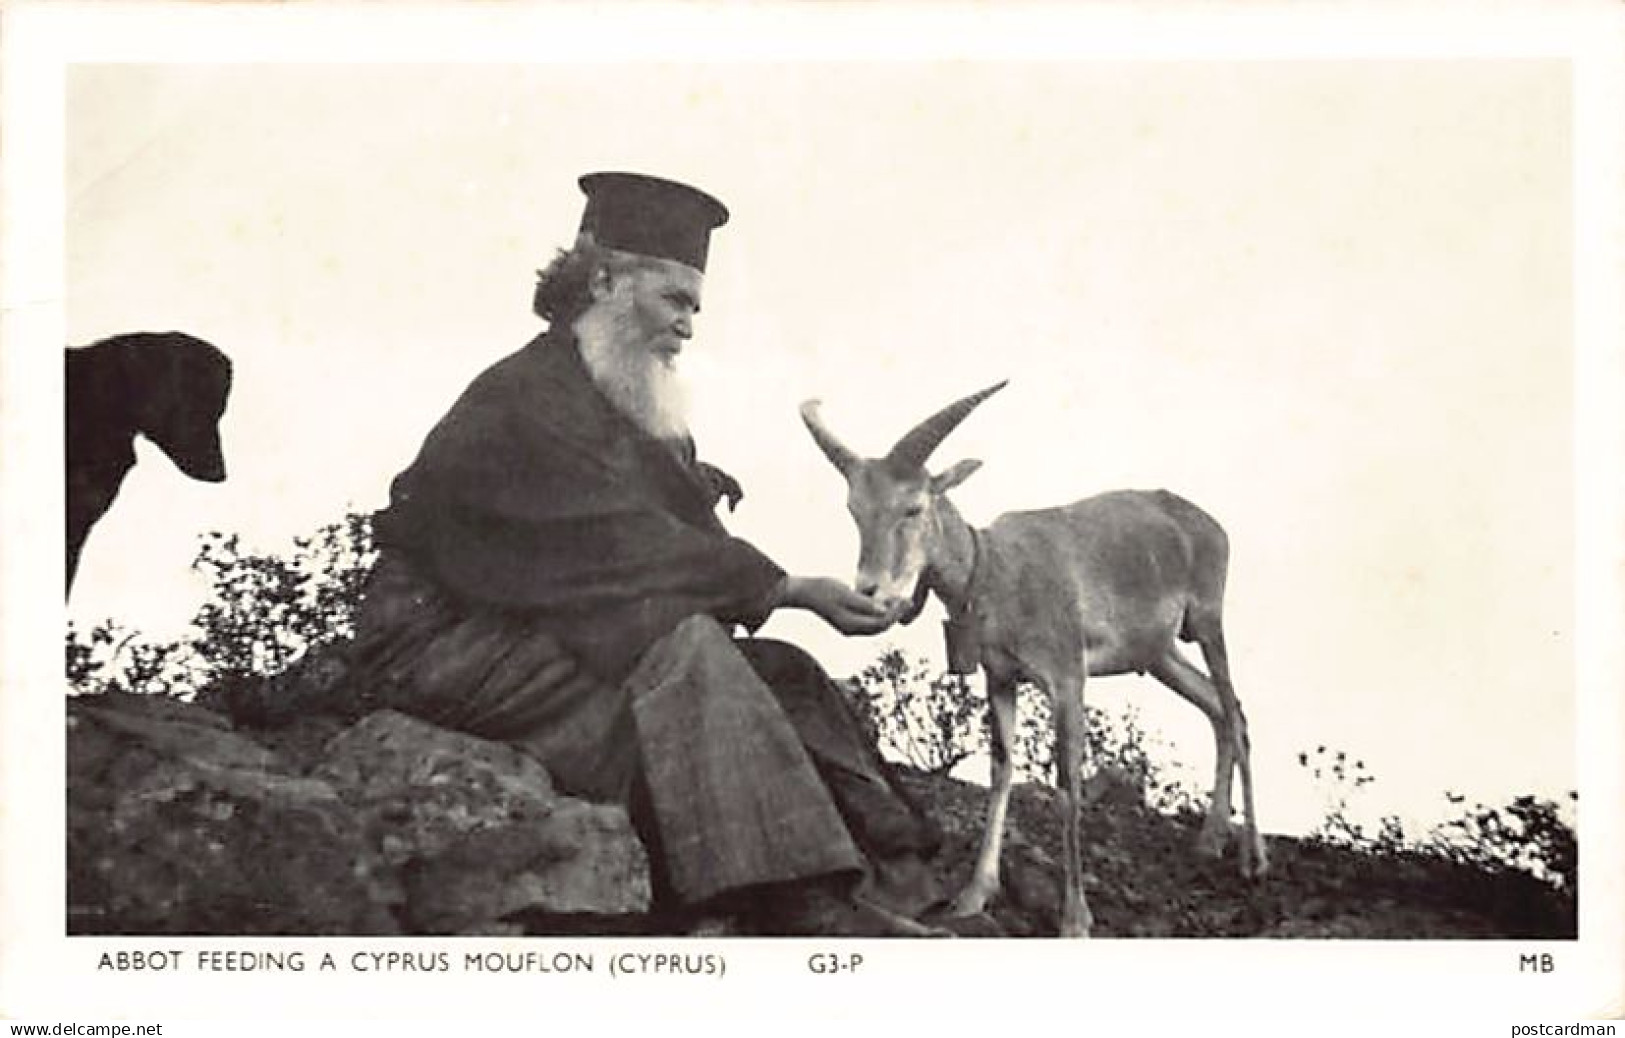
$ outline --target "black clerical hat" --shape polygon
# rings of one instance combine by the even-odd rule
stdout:
[[[599,245],[628,252],[674,260],[703,271],[705,267],[711,230],[726,223],[730,213],[716,198],[685,184],[644,175],[622,172],[594,172],[581,177],[578,184],[588,197],[579,230],[591,234]]]

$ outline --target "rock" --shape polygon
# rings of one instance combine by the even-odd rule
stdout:
[[[76,708],[90,708],[158,721],[171,721],[208,727],[223,731],[232,729],[233,724],[226,716],[197,704],[163,696],[134,694],[125,692],[111,692],[101,695],[69,698],[70,713]]]
[[[1143,795],[1133,776],[1123,769],[1115,766],[1105,766],[1089,775],[1082,783],[1081,793],[1083,806],[1089,806],[1102,802],[1123,805],[1136,805],[1142,802]]]
[[[616,919],[610,928],[635,931],[623,918],[647,911],[650,895],[646,858],[624,811],[557,794],[543,766],[516,750],[384,711],[350,725],[331,717],[309,716],[262,735],[235,729],[218,713],[175,700],[133,696],[94,696],[68,701],[69,931],[75,933],[293,934],[514,933],[513,914]]]
[[[925,919],[933,925],[944,928],[957,937],[968,938],[1001,938],[1013,936],[994,916],[985,912],[974,915],[956,917],[945,915],[928,915]]]
[[[1060,902],[1062,867],[1040,848],[1021,839],[1007,841],[1003,864],[1003,891],[1014,907],[1028,914],[1054,916],[1058,911]]]
[[[271,729],[254,729],[254,736],[259,743],[288,762],[290,766],[302,773],[312,773],[325,762],[327,745],[350,725],[341,718],[327,714],[314,714]]]
[[[544,767],[514,748],[443,729],[392,711],[379,711],[334,738],[327,748],[327,761],[315,771],[341,791],[363,818],[371,841],[393,864],[405,866],[412,927],[421,932],[462,933],[517,913],[606,916],[642,913],[649,908],[650,888],[645,853],[622,808],[588,804],[556,793]]]
[[[388,878],[378,875],[376,855],[365,845],[357,818],[329,785],[282,770],[274,756],[249,739],[221,727],[217,715],[171,701],[140,706],[106,697],[86,697],[69,701],[67,748],[69,777],[67,820],[69,927],[71,933],[309,934],[396,933],[399,927],[383,903]]]
[[[704,920],[651,918],[647,862],[624,813],[560,795],[539,763],[516,750],[384,711],[354,718],[345,713],[261,711],[275,726],[169,699],[109,694],[68,700],[68,930],[75,934],[612,934],[685,933]],[[1114,776],[1096,783],[1084,812],[1084,880],[1099,937],[1380,939],[1413,938],[1572,939],[1577,931],[1574,896],[1528,875],[1412,853],[1398,857],[1285,837],[1272,838],[1273,871],[1262,882],[1242,882],[1232,860],[1209,860],[1194,853],[1196,819],[1160,815]],[[1061,844],[1052,790],[1022,784],[1012,798],[1003,857],[1003,887],[984,915],[950,924],[962,936],[1053,937],[1059,900]],[[943,849],[927,866],[948,897],[968,878],[980,843],[987,789],[940,776],[906,771],[902,783],[944,829]],[[326,679],[305,674],[309,690]]]
[[[473,832],[458,840],[436,857],[415,859],[406,869],[410,922],[415,932],[440,933],[484,932],[485,921],[521,916],[534,920],[589,919],[598,931],[629,929],[611,921],[611,917],[643,914],[649,908],[649,885],[646,858],[622,811],[578,802],[562,802],[542,824],[509,826]]]
[[[459,832],[500,823],[522,814],[545,815],[557,797],[547,771],[538,761],[513,747],[441,728],[392,710],[379,710],[338,734],[324,748],[325,761],[312,773],[345,790],[348,798],[362,805],[381,805],[395,800],[402,811],[417,811],[421,806],[415,798],[425,798],[437,802],[423,816]],[[432,854],[440,849],[433,831],[423,831],[418,849]]]

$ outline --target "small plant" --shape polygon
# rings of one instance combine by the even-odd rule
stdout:
[[[972,691],[968,677],[947,673],[933,674],[925,659],[910,660],[897,648],[890,648],[849,682],[847,690],[862,724],[883,753],[931,774],[945,774],[973,755],[990,751],[991,732],[985,696]],[[1159,744],[1140,724],[1136,713],[1113,716],[1086,705],[1085,776],[1107,768],[1128,779],[1148,806],[1168,814],[1201,811],[1202,803],[1156,759]],[[1026,780],[1054,784],[1052,734],[1047,699],[1035,688],[1024,684],[1018,691],[1015,768]]]
[[[986,746],[985,707],[980,699],[969,694],[962,676],[950,674],[930,675],[928,663],[922,659],[909,660],[900,650],[892,646],[855,676],[852,700],[869,733],[883,752],[931,774],[945,774]]]
[[[286,554],[251,552],[237,536],[214,532],[204,535],[194,567],[208,577],[212,593],[192,620],[190,632],[173,642],[152,642],[108,619],[84,634],[70,623],[66,638],[66,677],[76,693],[125,692],[186,698],[210,684],[278,674],[313,648],[354,635],[354,614],[366,576],[376,555],[372,545],[369,516],[354,513],[293,540],[293,550]]]
[[[1376,780],[1361,761],[1351,759],[1346,753],[1319,746],[1313,754],[1299,753],[1299,761],[1321,788],[1326,805],[1324,818],[1310,834],[1311,841],[1383,857],[1404,857],[1425,862],[1447,862],[1469,867],[1492,877],[1520,874],[1540,881],[1560,895],[1572,898],[1577,887],[1577,837],[1574,829],[1556,802],[1528,795],[1518,796],[1507,804],[1493,808],[1480,803],[1439,824],[1420,837],[1410,835],[1396,816],[1384,816],[1374,836],[1350,816],[1350,802]],[[1467,802],[1463,796],[1446,792],[1447,802],[1460,809]],[[1577,793],[1569,793],[1570,805],[1577,805]]]
[[[195,688],[206,668],[190,638],[170,642],[153,642],[111,620],[103,620],[84,635],[70,622],[66,639],[66,676],[70,687],[77,693],[110,692],[150,695],[182,696]]]
[[[1121,714],[1110,714],[1092,705],[1084,704],[1085,743],[1084,777],[1109,769],[1122,776],[1139,792],[1145,805],[1164,814],[1181,815],[1204,811],[1203,797],[1198,796],[1161,761],[1174,758],[1172,751],[1141,726],[1138,713],[1131,708]],[[1016,754],[1018,772],[1030,779],[1053,785],[1055,778],[1050,704],[1046,696],[1034,686],[1024,684],[1018,691],[1018,728]]]
[[[1311,839],[1328,845],[1371,850],[1375,841],[1350,814],[1350,803],[1375,781],[1362,760],[1353,759],[1343,750],[1332,750],[1321,744],[1313,753],[1299,752],[1298,759],[1300,766],[1308,770],[1321,795],[1324,814],[1317,826],[1309,835]],[[1383,832],[1390,835],[1393,827],[1399,825],[1398,819],[1383,819]]]
[[[192,621],[199,631],[198,652],[208,661],[211,677],[236,679],[277,674],[314,647],[352,636],[362,586],[374,558],[369,517],[352,513],[338,522],[325,525],[310,535],[295,538],[292,554],[256,553],[245,549],[237,535],[207,534],[193,567],[207,574],[214,593]]]
[[[1556,801],[1521,794],[1506,805],[1492,807],[1479,803],[1459,816],[1435,827],[1420,843],[1421,849],[1435,856],[1493,872],[1511,870],[1528,873],[1572,895],[1577,889],[1578,850],[1576,833]],[[1463,805],[1466,798],[1449,792],[1446,797],[1452,804]],[[1567,794],[1571,805],[1577,806],[1577,792]]]

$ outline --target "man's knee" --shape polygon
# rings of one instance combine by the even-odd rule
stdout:
[[[640,659],[636,671],[646,672],[659,668],[668,668],[700,655],[711,653],[724,646],[732,647],[732,640],[724,627],[710,615],[698,614],[684,618],[670,631],[653,642]]]
[[[713,617],[701,614],[685,618],[648,648],[627,680],[635,698],[656,688],[665,688],[668,692],[683,688],[702,689],[711,695],[766,696],[768,691],[753,669],[749,666],[725,627]]]
[[[696,659],[742,658],[761,681],[779,693],[796,698],[825,690],[830,680],[819,662],[804,650],[790,643],[766,638],[734,638],[723,624],[710,615],[697,614],[683,619],[667,634],[652,644],[640,661],[637,670],[645,675],[693,666]]]

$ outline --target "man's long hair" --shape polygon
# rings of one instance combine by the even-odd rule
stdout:
[[[607,248],[598,244],[590,233],[581,233],[571,248],[558,250],[553,260],[543,269],[538,271],[532,306],[534,313],[548,322],[552,328],[567,328],[593,303],[590,288],[593,275],[602,268],[612,274],[624,273],[644,261],[642,257]]]

